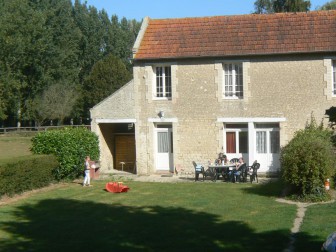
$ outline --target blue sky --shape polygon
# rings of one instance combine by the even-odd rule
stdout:
[[[254,4],[255,0],[171,0],[167,1],[159,0],[86,0],[87,4],[95,6],[98,10],[105,9],[111,18],[114,13],[120,18],[125,17],[128,19],[134,19],[141,21],[146,16],[153,18],[169,18],[192,17],[214,16],[223,15],[234,15],[249,14],[254,11]],[[317,6],[325,4],[329,0],[311,0],[311,10],[315,10]],[[80,1],[84,3],[84,0]]]

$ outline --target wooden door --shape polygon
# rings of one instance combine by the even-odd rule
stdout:
[[[115,166],[117,170],[121,170],[133,173],[136,173],[135,164],[136,158],[135,137],[134,135],[116,135],[115,138]]]

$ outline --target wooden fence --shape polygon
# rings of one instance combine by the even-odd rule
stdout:
[[[92,129],[90,125],[63,125],[61,126],[49,126],[31,127],[10,127],[0,128],[0,136],[1,134],[20,133],[31,133],[44,131],[61,129],[65,128],[69,128],[69,127],[73,128],[84,127],[88,129]]]

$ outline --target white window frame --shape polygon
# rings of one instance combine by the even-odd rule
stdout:
[[[257,128],[255,125],[255,142],[256,144],[255,149],[258,154],[278,154],[280,153],[280,137],[279,140],[279,144],[278,149],[279,147],[279,152],[274,153],[272,152],[271,151],[271,142],[272,140],[270,135],[271,133],[269,132],[279,132],[280,134],[280,128],[278,127],[273,127]],[[263,153],[257,152],[257,132],[265,132],[266,134],[266,152]]]
[[[172,98],[172,69],[171,65],[156,65],[154,66],[153,67],[153,74],[154,72],[153,80],[153,84],[152,88],[153,92],[153,100],[171,100]],[[157,89],[157,68],[161,68],[162,70],[162,74],[161,78],[162,82],[163,95],[162,97],[158,96]],[[170,96],[167,96],[166,87],[167,86],[166,79],[166,72],[165,70],[168,66],[170,69]]]
[[[222,94],[224,99],[243,99],[244,97],[244,68],[243,70],[244,65],[242,61],[231,61],[229,62],[223,62],[222,66],[223,68],[223,85],[222,90],[223,94]],[[225,70],[226,66],[231,66],[231,73],[230,73],[232,77],[232,91],[232,95],[228,95],[225,90],[225,89],[228,85],[226,76],[226,72]],[[236,68],[237,65],[239,70],[240,69],[241,69],[241,73],[237,73]],[[240,92],[238,89],[240,85],[242,89]],[[241,93],[238,96],[237,93]],[[238,83],[237,80],[237,76],[238,78]]]
[[[228,154],[228,155],[235,154],[235,155],[242,154],[247,154],[245,153],[238,152],[239,149],[240,151],[239,140],[239,134],[242,132],[247,132],[248,135],[249,133],[248,128],[226,128],[225,126],[224,135],[224,152]],[[236,141],[235,145],[236,153],[228,153],[227,150],[226,137],[226,133],[228,133],[229,132],[234,132],[235,134]],[[248,140],[249,136],[247,139]],[[248,145],[247,148],[248,150]]]

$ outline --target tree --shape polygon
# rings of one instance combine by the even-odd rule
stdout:
[[[336,0],[332,0],[332,1],[326,3],[317,9],[322,10],[332,10],[336,9]]]
[[[274,12],[273,7],[273,0],[258,0],[254,2],[255,9],[255,13],[261,14],[268,13],[272,13]]]
[[[81,37],[80,30],[75,26],[72,16],[72,5],[70,0],[50,1],[18,0],[9,1],[5,0],[0,0],[0,79],[5,87],[5,91],[4,95],[9,96],[6,100],[6,114],[10,116],[16,116],[18,121],[22,119],[29,119],[30,112],[26,106],[28,100],[32,101],[36,95],[42,92],[47,87],[57,82],[62,79],[69,83],[77,82],[79,69],[78,62],[78,45]]]
[[[105,10],[99,11],[93,6],[88,7],[85,1],[82,5],[79,0],[72,1],[68,0],[0,0],[0,121],[7,126],[13,126],[15,122],[30,122],[36,118],[36,109],[34,108],[45,90],[58,83],[67,83],[75,85],[80,95],[84,95],[84,82],[90,74],[94,65],[111,53],[122,60],[127,69],[131,71],[131,66],[127,59],[131,56],[131,49],[141,25],[134,20],[130,21],[123,19],[119,22],[116,16],[110,20]],[[88,112],[84,97],[79,97],[78,102],[73,108],[72,114],[77,118],[87,116]]]
[[[113,93],[126,83],[131,79],[131,73],[127,70],[125,65],[122,60],[110,54],[105,58],[95,64],[89,76],[86,80],[84,84],[84,96],[86,107],[90,108],[100,101]]]
[[[42,125],[47,119],[51,119],[58,120],[59,124],[63,122],[65,118],[70,116],[77,99],[78,99],[78,93],[75,87],[61,83],[57,83],[49,87],[43,91],[42,95],[37,96],[31,101],[26,101],[30,103],[27,104],[32,112],[31,118],[33,118],[38,126]]]
[[[4,85],[0,80],[0,119],[3,120],[7,118],[5,117],[7,117],[5,112],[6,106],[6,102],[4,98],[5,98],[4,91]]]
[[[254,2],[255,9],[255,13],[261,14],[266,13],[270,13],[289,12],[305,12],[310,10],[311,4],[310,0],[258,0]]]

